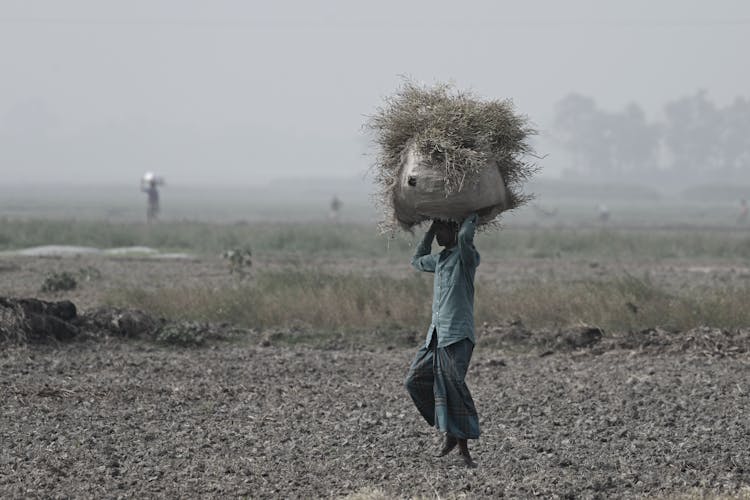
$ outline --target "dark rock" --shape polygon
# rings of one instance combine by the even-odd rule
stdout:
[[[13,308],[20,308],[24,314],[31,315],[50,315],[64,321],[70,321],[76,318],[77,312],[75,305],[71,302],[67,300],[53,302],[40,300],[32,298],[6,298],[0,297],[0,307]]]
[[[16,339],[22,339],[33,342],[43,342],[47,340],[63,341],[72,339],[80,333],[79,329],[71,322],[77,318],[77,311],[75,305],[69,301],[50,302],[31,298],[14,298],[0,297],[0,307],[3,313],[0,317],[0,333],[13,332]],[[8,335],[6,334],[0,340],[8,340]]]
[[[80,321],[80,325],[85,325],[86,329],[92,331],[102,331],[117,336],[129,338],[154,337],[165,323],[142,311],[133,309],[125,309],[110,307],[102,307],[86,313],[82,317]]]
[[[506,362],[502,359],[491,359],[486,362],[486,365],[490,366],[499,367],[503,367],[507,366]]]
[[[589,347],[599,342],[603,336],[603,332],[600,328],[583,326],[561,333],[561,342],[575,349]]]
[[[79,329],[73,325],[55,316],[42,314],[32,314],[27,317],[27,324],[29,328],[28,334],[37,340],[43,340],[46,338],[53,338],[59,341],[71,340],[79,334]]]

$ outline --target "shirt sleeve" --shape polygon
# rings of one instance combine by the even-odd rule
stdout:
[[[434,234],[431,230],[428,230],[420,243],[417,247],[415,254],[411,261],[413,267],[420,271],[434,273],[436,268],[437,255],[431,255],[431,250]]]
[[[475,248],[473,242],[478,219],[478,215],[475,213],[467,217],[463,222],[460,228],[458,236],[458,244],[459,256],[464,264],[470,266],[477,266],[479,262],[478,253]]]

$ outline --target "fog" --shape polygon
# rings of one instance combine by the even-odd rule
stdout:
[[[579,166],[559,122],[559,103],[572,94],[587,97],[604,113],[620,113],[634,102],[648,123],[664,120],[667,103],[701,94],[718,108],[730,107],[738,98],[750,98],[750,69],[745,52],[750,45],[750,4],[741,0],[708,2],[679,0],[610,2],[579,0],[562,2],[452,1],[307,2],[302,0],[273,2],[156,0],[105,2],[98,0],[4,0],[0,5],[0,172],[5,186],[36,184],[135,185],[144,170],[158,171],[174,186],[260,186],[286,178],[362,178],[372,161],[361,127],[367,116],[401,84],[404,75],[426,84],[447,80],[487,98],[511,98],[537,127],[542,178],[560,177]]]

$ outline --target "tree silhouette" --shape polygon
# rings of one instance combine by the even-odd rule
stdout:
[[[618,176],[625,176],[653,168],[656,162],[656,155],[659,145],[659,127],[647,123],[644,111],[636,104],[631,102],[622,113],[609,113],[599,109],[593,99],[576,94],[570,94],[559,102],[556,108],[555,126],[564,147],[570,152],[574,162],[574,168],[580,172]]]
[[[722,164],[719,140],[721,133],[722,118],[720,112],[712,102],[707,99],[706,91],[699,91],[697,94],[670,102],[665,107],[666,121],[664,125],[664,138],[665,144],[673,156],[673,162],[671,166],[674,170],[689,173],[713,171],[718,169]]]
[[[742,172],[747,173],[750,169],[750,101],[740,97],[736,99],[733,103],[721,112],[721,126],[718,143],[722,156],[722,168],[729,173]]]
[[[557,103],[554,123],[561,144],[571,155],[574,171],[580,174],[625,178],[640,175],[647,178],[653,174],[680,174],[682,179],[703,180],[714,180],[721,176],[725,179],[750,178],[750,100],[740,97],[728,106],[719,109],[708,97],[704,90],[695,94],[669,102],[665,106],[665,120],[661,123],[649,123],[642,109],[635,103],[631,103],[621,112],[607,112],[599,109],[592,98],[576,94],[570,94]],[[669,160],[660,165],[659,154],[661,147],[668,153]]]
[[[554,124],[559,133],[559,137],[563,145],[572,156],[576,170],[593,172],[609,164],[609,137],[610,133],[604,123],[606,119],[596,105],[595,101],[588,97],[573,93],[567,96],[557,104]]]

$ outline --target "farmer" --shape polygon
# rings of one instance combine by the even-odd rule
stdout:
[[[611,215],[609,210],[607,206],[603,204],[599,204],[601,205],[598,205],[598,217],[599,221],[603,223],[607,223],[609,220]]]
[[[748,218],[748,213],[749,213],[747,200],[743,198],[740,202],[740,210],[737,217],[737,224],[743,225],[747,222]]]
[[[158,180],[152,173],[148,172],[141,181],[141,190],[147,194],[147,222],[150,223],[156,220],[159,210],[159,192],[157,187],[158,183]]]
[[[425,235],[412,260],[412,264],[417,270],[435,273],[431,324],[424,344],[418,351],[411,365],[405,381],[405,386],[420,413],[428,423],[446,434],[445,443],[438,456],[445,456],[457,446],[464,463],[470,467],[476,466],[469,452],[467,440],[479,438],[479,422],[472,397],[464,380],[475,344],[473,308],[475,271],[481,258],[473,245],[473,240],[478,217],[474,214],[464,220],[460,228],[454,222],[434,221]],[[439,245],[445,248],[438,254],[431,255],[431,246],[435,236]]]
[[[342,207],[342,203],[338,196],[334,195],[331,201],[330,206],[330,219],[336,222],[338,222],[340,214],[340,211]]]

